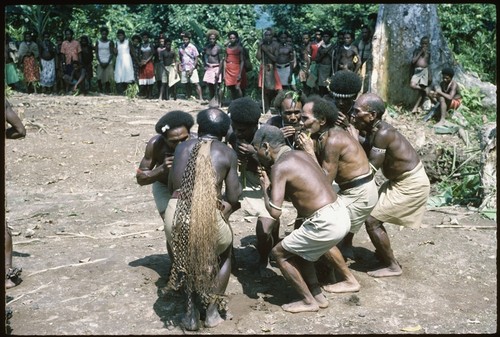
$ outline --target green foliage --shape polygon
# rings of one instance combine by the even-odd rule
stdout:
[[[497,52],[496,47],[496,8],[494,4],[478,4],[439,4],[437,8],[443,34],[447,41],[450,48],[453,52],[456,59],[463,68],[477,73],[480,78],[488,82],[496,83],[496,66],[497,62],[496,57]]]
[[[468,129],[478,130],[485,122],[492,122],[496,120],[496,110],[488,110],[483,107],[482,100],[484,98],[484,94],[481,93],[479,88],[472,88],[468,89],[460,85],[460,91],[462,98],[462,103],[458,110],[457,110],[461,115],[465,121],[462,126],[466,127]]]
[[[336,32],[342,29],[347,29],[358,33],[364,24],[369,25],[368,16],[369,14],[378,12],[378,5],[362,4],[351,4],[347,5],[343,4],[281,4],[279,5],[263,5],[262,9],[269,12],[275,24],[276,31],[285,30],[294,34],[295,42],[300,44],[301,32],[311,32],[317,28],[328,29]]]
[[[435,164],[435,168],[441,175],[440,179],[436,186],[439,193],[429,198],[428,205],[436,207],[447,205],[471,205],[476,207],[481,204],[483,195],[483,190],[480,176],[478,158],[480,154],[480,150],[476,149],[468,152],[469,156],[465,159],[461,158],[457,158],[456,148],[441,147],[437,152],[441,154]]]
[[[128,85],[126,91],[125,89],[125,94],[128,98],[129,99],[133,99],[138,97],[139,89],[139,87],[137,83],[133,83]]]
[[[24,11],[24,15],[25,21],[29,26],[27,28],[35,32],[40,39],[43,33],[46,29],[50,18],[53,13],[51,7],[49,6],[33,5],[29,6],[25,5],[21,5]]]
[[[495,209],[485,208],[481,210],[480,211],[481,215],[491,220],[492,220],[496,221],[497,217],[497,210]]]
[[[6,85],[5,84],[4,91],[4,97],[7,99],[11,97],[13,92],[12,88],[10,86]]]
[[[438,195],[429,198],[429,203],[434,206],[453,205],[470,205],[477,207],[481,204],[483,197],[483,189],[479,169],[479,163],[477,158],[481,150],[474,150],[468,158],[457,164],[456,151],[445,148],[442,148],[440,157],[436,164],[436,168],[442,172],[447,172],[441,178],[437,185]],[[462,104],[455,114],[460,114],[466,122],[462,123],[464,128],[478,131],[483,124],[487,121],[492,121],[496,120],[496,111],[487,111],[483,108],[482,103],[483,94],[481,94],[478,88],[466,89],[461,86]]]
[[[481,181],[477,165],[475,167],[467,166],[458,174],[451,178],[446,176],[442,181],[438,183],[438,189],[441,193],[437,197],[445,201],[440,205],[471,205],[478,208],[482,201],[482,194],[483,190],[481,185]]]
[[[462,104],[466,106],[469,110],[479,110],[483,108],[482,103],[482,99],[483,99],[485,95],[481,93],[479,88],[474,88],[468,89],[462,86],[460,87],[460,91],[462,98]]]

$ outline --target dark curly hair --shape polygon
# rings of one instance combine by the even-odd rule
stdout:
[[[194,118],[188,113],[178,110],[170,111],[160,118],[156,124],[155,129],[158,134],[166,135],[168,130],[180,127],[185,126],[189,132],[191,128],[194,124]]]
[[[281,145],[285,145],[285,139],[282,131],[278,128],[272,125],[264,124],[257,130],[252,141],[252,145],[260,145],[265,142],[268,142],[271,147],[275,148]]]
[[[334,97],[346,98],[355,97],[359,92],[361,90],[362,84],[361,78],[355,73],[351,71],[347,70],[341,70],[336,72],[332,78],[329,88],[332,93]]]
[[[237,123],[248,125],[253,125],[258,124],[261,114],[261,109],[258,103],[252,99],[248,97],[242,97],[232,101],[228,108],[228,113],[230,116],[231,120]]]
[[[239,39],[239,36],[237,32],[233,30],[231,32],[230,30],[227,34],[228,39],[230,36],[231,35],[235,35],[236,38]]]
[[[283,90],[279,92],[278,93],[274,100],[274,106],[277,110],[281,111],[281,105],[286,98],[291,98],[296,102],[301,102],[302,106],[304,105],[306,100],[307,100],[307,96],[301,91],[295,91],[291,90],[289,91]]]
[[[229,116],[221,110],[217,108],[209,108],[199,112],[197,116],[196,122],[198,125],[198,133],[200,136],[206,134],[213,135],[221,138],[225,136],[228,132],[230,126],[231,120]]]
[[[313,106],[312,110],[313,114],[316,119],[324,119],[326,122],[326,126],[333,127],[338,118],[338,112],[339,112],[337,107],[334,103],[323,98],[318,95],[312,95],[308,97],[306,104],[312,102]]]
[[[453,78],[455,74],[454,70],[450,67],[446,67],[442,69],[442,75],[447,75],[451,77],[452,78]]]

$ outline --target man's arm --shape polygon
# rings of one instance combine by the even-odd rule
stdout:
[[[440,86],[437,87],[436,94],[445,98],[446,99],[451,101],[455,96],[457,91],[457,86],[456,82],[452,81],[451,84],[449,93],[443,92]]]
[[[377,170],[383,165],[385,158],[386,152],[390,145],[394,140],[394,133],[390,131],[386,130],[378,130],[374,138],[372,146],[368,155],[368,158],[371,165]]]
[[[303,59],[305,63],[305,67],[307,70],[308,71],[310,67],[311,61],[311,49],[310,44],[304,48],[303,55]]]
[[[80,76],[77,81],[75,85],[74,86],[73,90],[76,91],[77,87],[83,82],[86,76],[86,70],[82,67],[80,72]]]
[[[110,51],[110,53],[109,58],[107,63],[110,64],[111,64],[112,58],[113,60],[113,55],[115,55],[115,49],[116,49],[114,44],[113,41],[109,41]]]
[[[99,64],[100,64],[104,63],[100,60],[99,53],[99,47],[98,49],[99,43],[99,39],[97,39],[96,42],[94,50],[96,58],[96,60],[97,60]]]
[[[219,66],[218,71],[216,75],[216,83],[218,82],[218,78],[222,75],[220,74],[224,74],[224,56],[222,47],[218,44],[216,44],[215,49],[216,47],[217,55],[217,59],[219,62]]]
[[[422,48],[418,48],[414,51],[413,55],[412,62],[413,65],[417,63],[418,59],[422,56],[423,56],[424,50]]]
[[[282,205],[284,198],[286,179],[279,171],[280,168],[278,166],[274,165],[271,172],[271,176],[272,182],[271,182],[264,169],[260,167],[259,169],[261,186],[264,196],[264,200],[265,206],[270,215],[275,219],[279,219],[282,213]],[[271,196],[269,196],[269,192],[268,190],[271,185],[272,187],[271,192]]]
[[[340,150],[338,145],[333,138],[329,137],[327,140],[327,143],[324,150],[323,161],[321,165],[327,176],[330,184],[334,181],[337,175],[340,155]]]
[[[355,56],[354,54],[353,59],[354,64],[355,63],[355,67],[354,72],[358,73],[358,72],[361,67],[362,61],[359,54],[359,50],[354,44],[353,46],[352,45]],[[354,61],[355,60],[357,60],[357,62],[355,62]]]
[[[262,51],[266,56],[268,58],[274,63],[276,62],[276,44],[272,43],[268,45],[262,45]]]
[[[172,165],[173,160],[173,156],[166,157],[164,162],[158,165],[154,158],[154,146],[158,138],[154,137],[147,144],[144,156],[137,170],[136,177],[137,183],[142,186],[154,183],[167,174],[169,169]]]
[[[238,161],[236,153],[232,150],[230,150],[225,153],[227,153],[230,165],[229,169],[224,182],[225,184],[225,200],[229,203],[230,207],[225,207],[223,213],[227,220],[230,215],[241,207],[239,200],[242,190],[241,185],[238,178],[238,173],[237,169]]]

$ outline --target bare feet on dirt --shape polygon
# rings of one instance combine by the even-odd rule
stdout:
[[[295,313],[304,312],[315,312],[319,310],[319,306],[317,302],[312,303],[308,304],[301,300],[301,301],[294,302],[287,304],[285,304],[281,306],[284,311]]]
[[[8,289],[15,287],[17,284],[12,281],[13,280],[7,279],[5,281],[5,288]]]
[[[192,331],[196,331],[200,329],[200,324],[199,319],[200,321],[200,315],[199,311],[195,308],[186,313],[182,320],[182,326],[187,330]]]
[[[206,318],[205,321],[204,326],[208,328],[212,328],[217,326],[221,323],[225,321],[224,320],[221,316],[216,307],[212,309],[207,310]]]
[[[329,306],[329,302],[325,295],[321,293],[314,296],[314,297],[319,307],[319,308],[323,309],[328,307]]]
[[[391,266],[372,271],[367,272],[368,275],[374,277],[378,278],[385,277],[399,276],[402,275],[402,270],[400,265],[391,265]]]
[[[341,293],[358,292],[361,288],[360,283],[355,280],[345,280],[347,281],[337,282],[339,283],[330,284],[323,286],[323,289],[328,292],[333,293]]]

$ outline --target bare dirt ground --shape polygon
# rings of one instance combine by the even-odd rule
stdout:
[[[6,291],[7,306],[13,310],[9,332],[18,335],[150,335],[192,333],[183,331],[179,325],[184,306],[182,298],[164,297],[161,290],[166,284],[170,261],[167,254],[162,222],[156,210],[150,186],[140,187],[135,180],[135,169],[142,157],[146,142],[155,134],[154,124],[167,111],[181,109],[195,114],[203,107],[194,102],[182,100],[175,101],[133,100],[118,96],[52,96],[15,93],[9,100],[24,118],[28,133],[26,139],[5,141],[6,219],[14,233],[14,265],[23,267],[22,284]],[[497,224],[481,217],[474,208],[444,207],[427,210],[421,228],[409,229],[387,224],[393,249],[404,270],[402,277],[379,279],[371,278],[365,273],[378,265],[373,246],[363,229],[354,239],[356,259],[349,264],[362,287],[356,294],[327,294],[331,306],[316,313],[285,313],[279,306],[295,298],[296,294],[275,267],[276,276],[268,280],[259,279],[253,267],[256,259],[254,227],[256,219],[246,217],[241,209],[230,219],[235,233],[234,244],[237,267],[231,277],[227,291],[229,306],[233,318],[212,329],[203,328],[197,333],[210,334],[390,334],[495,333],[497,329]],[[458,136],[434,135],[431,129],[408,116],[391,120],[402,132],[421,145],[446,141],[460,143]],[[290,230],[294,215],[293,208],[287,205],[281,228],[282,236]]]

